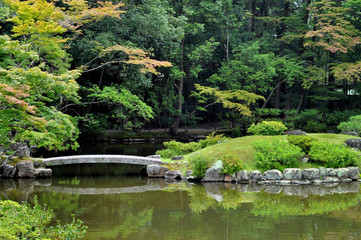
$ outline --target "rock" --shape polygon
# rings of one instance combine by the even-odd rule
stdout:
[[[290,185],[293,183],[289,180],[281,180],[279,183],[279,184],[284,186],[286,185]]]
[[[157,178],[158,177],[162,178],[167,171],[169,171],[169,169],[167,167],[161,166],[157,164],[151,164],[153,165],[148,165],[146,169],[148,176],[149,177],[153,177]]]
[[[287,131],[282,134],[284,135],[307,135],[307,133],[303,131],[299,130],[290,130],[292,131]]]
[[[347,131],[345,132],[341,132],[340,134],[348,135],[357,136],[359,135],[355,132],[351,131]]]
[[[213,182],[224,181],[224,174],[221,174],[222,168],[223,168],[223,164],[221,160],[218,160],[217,162],[208,169],[207,170],[203,179],[202,180],[202,181],[207,182]]]
[[[347,168],[338,168],[337,171],[337,175],[336,175],[340,180],[348,178],[350,178],[350,170]]]
[[[342,179],[342,182],[348,183],[352,182],[352,179],[348,178],[344,179]]]
[[[16,166],[17,170],[17,177],[22,178],[31,178],[35,177],[34,165],[32,161],[28,160],[27,161],[23,161],[19,162]]]
[[[303,169],[302,172],[302,178],[308,180],[320,179],[320,173],[319,169],[314,168],[310,168],[308,169]]]
[[[268,180],[281,180],[283,179],[283,175],[281,171],[274,169],[272,170],[267,170],[264,174],[265,179]]]
[[[348,167],[348,168],[350,171],[350,179],[355,180],[359,179],[360,175],[360,168],[358,167]]]
[[[327,176],[332,177],[336,177],[337,173],[336,169],[332,168],[326,168],[326,170]]]
[[[345,139],[345,143],[349,146],[353,148],[356,148],[361,149],[361,139],[347,139],[346,141]]]
[[[256,170],[254,172],[253,170],[250,174],[250,180],[253,181],[258,181],[263,179],[263,175],[260,171]]]
[[[236,182],[237,181],[236,176],[236,174],[231,174],[233,175],[225,175],[224,181],[227,182]]]
[[[301,157],[300,162],[305,163],[307,163],[309,160],[309,158],[305,157]]]
[[[147,158],[161,159],[161,155],[150,155],[146,157],[149,157]]]
[[[223,192],[225,188],[225,185],[222,183],[218,183],[212,182],[214,183],[204,183],[203,185],[205,189],[207,194],[211,197],[215,199],[216,201],[221,202],[223,199],[222,191]]]
[[[40,178],[50,178],[52,175],[52,170],[48,168],[47,169],[45,168],[36,168],[34,173],[35,175],[35,177]]]
[[[319,167],[320,177],[320,179],[323,179],[327,177],[327,172],[325,167]]]
[[[250,177],[249,174],[249,172],[245,170],[243,170],[238,172],[237,171],[236,176],[237,182],[248,182]]]
[[[298,168],[286,168],[285,170],[284,168],[283,174],[283,178],[286,180],[301,180],[302,178],[302,170]]]
[[[34,163],[34,168],[44,168],[45,166],[43,162],[44,161],[38,160],[40,161],[36,161],[32,162]]]
[[[187,170],[186,173],[186,177],[188,177],[192,176],[193,172],[192,170]]]
[[[320,179],[314,179],[313,182],[314,185],[320,185],[322,182],[322,180]]]
[[[13,166],[9,164],[7,164],[3,167],[3,171],[2,176],[4,178],[14,178],[16,174],[16,167]]]
[[[181,160],[185,158],[182,156],[174,156],[174,158],[173,156],[171,160],[176,161],[177,160]]]
[[[182,171],[176,170],[170,170],[168,171],[164,174],[164,177],[167,179],[182,179],[181,172]]]
[[[294,180],[293,179],[292,184],[299,185],[307,185],[312,184],[312,181],[310,180]]]
[[[321,181],[323,182],[321,183],[336,183],[340,182],[340,179],[336,177],[327,177]]]

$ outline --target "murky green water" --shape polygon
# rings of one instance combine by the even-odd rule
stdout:
[[[37,180],[0,180],[0,187],[1,198],[22,201],[31,201],[34,195],[38,196],[40,202],[46,204],[55,209],[57,218],[63,223],[70,222],[72,212],[89,227],[85,239],[208,239],[263,239],[361,239],[361,196],[358,183],[346,184],[325,187],[315,186],[265,186],[215,183],[204,184],[170,183],[163,180],[155,180],[139,177],[126,178],[122,177],[78,177],[76,178],[55,178],[41,181]]]

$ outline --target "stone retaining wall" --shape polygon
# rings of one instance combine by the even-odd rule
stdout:
[[[248,171],[244,170],[230,176],[230,175],[221,174],[222,166],[222,161],[217,161],[212,167],[207,170],[203,179],[197,179],[192,175],[191,171],[187,171],[186,175],[184,175],[179,171],[173,170],[169,171],[169,169],[165,167],[156,165],[149,165],[147,168],[148,177],[163,177],[169,179],[182,179],[190,181],[199,180],[203,182],[227,182],[250,183],[254,183],[262,185],[266,184],[283,185],[293,185],[326,184],[357,181],[360,177],[360,167],[334,168],[323,168],[325,167],[304,169],[296,168],[287,168],[283,170],[283,172],[275,169],[266,171],[263,173],[257,170],[253,171]]]

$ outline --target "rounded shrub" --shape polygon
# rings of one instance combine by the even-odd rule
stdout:
[[[278,140],[274,140],[273,142],[266,141],[262,141],[254,143],[253,145],[256,150],[254,156],[255,162],[255,166],[257,169],[264,170],[277,169],[282,171],[286,168],[294,168],[299,166],[299,162],[300,158],[304,155],[301,148],[297,146],[289,144],[290,143]]]
[[[313,161],[323,165],[323,166],[331,168],[338,168],[351,166],[355,166],[361,161],[360,153],[353,150],[343,145],[334,144],[328,143],[313,143],[309,153],[309,158]]]
[[[318,142],[318,140],[312,137],[305,135],[289,135],[287,138],[288,142],[293,145],[300,147],[306,154],[308,154],[313,143]]]
[[[255,135],[281,135],[287,128],[283,123],[275,121],[263,121],[263,122],[256,124],[252,123],[252,125],[248,128],[247,132],[252,134]]]
[[[207,169],[211,167],[213,163],[213,160],[208,158],[205,156],[201,154],[195,154],[190,157],[189,161],[192,172],[193,172],[192,175],[197,177],[198,178],[202,178],[204,177],[207,170]]]
[[[222,171],[221,173],[231,175],[238,172],[242,170],[244,166],[243,163],[244,162],[235,155],[227,154],[226,154],[221,157],[221,161],[223,162],[223,166]]]
[[[360,135],[361,133],[361,115],[356,115],[358,116],[351,116],[349,120],[345,122],[342,122],[336,127],[343,132],[355,132]]]

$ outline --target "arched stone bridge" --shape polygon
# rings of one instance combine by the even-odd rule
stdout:
[[[147,157],[134,156],[124,155],[75,155],[73,156],[66,156],[49,158],[42,160],[46,167],[50,167],[66,165],[75,164],[84,164],[101,163],[122,164],[137,165],[146,166],[152,164],[160,164],[162,163],[160,159],[153,158]]]

